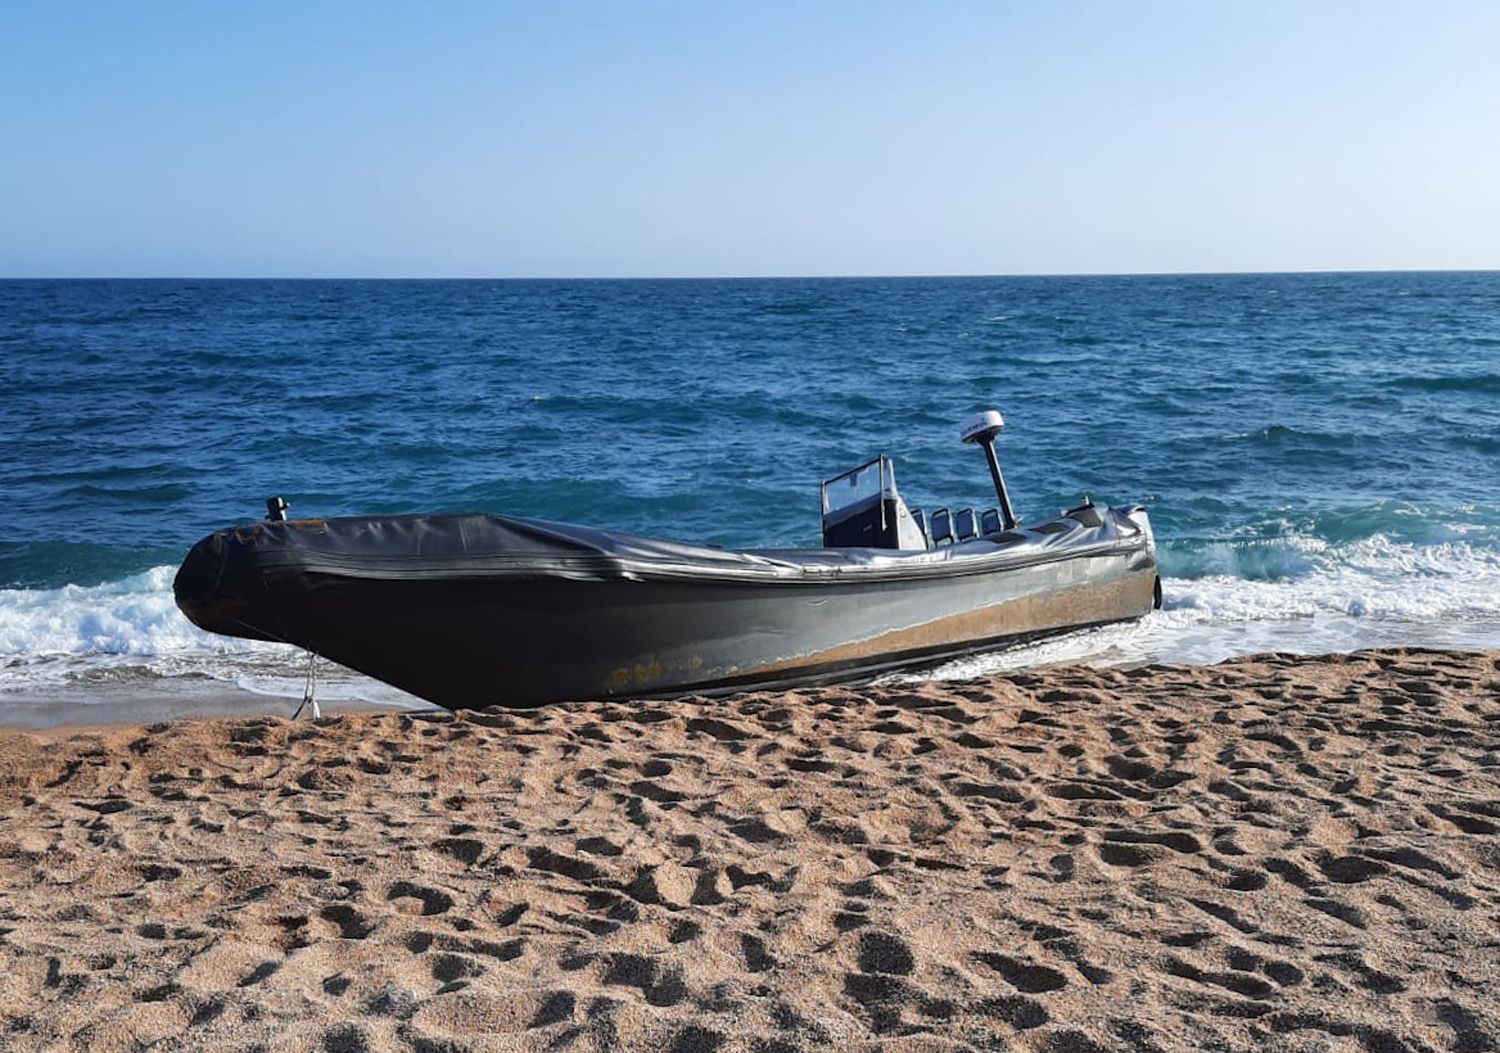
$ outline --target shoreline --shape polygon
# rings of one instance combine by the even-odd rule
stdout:
[[[301,699],[256,693],[214,681],[184,678],[176,680],[154,680],[149,690],[118,685],[0,693],[0,731],[42,731],[71,728],[84,729],[143,725],[173,720],[205,720],[292,717]],[[319,702],[323,714],[394,713],[415,711],[416,706],[342,698]]]
[[[0,733],[104,729],[144,725],[174,720],[290,719],[301,701],[298,697],[254,691],[217,680],[195,677],[157,677],[137,683],[106,681],[86,687],[36,687],[0,692]],[[870,682],[828,686],[829,690],[866,692],[995,681],[1070,670],[1127,671],[1170,669],[1211,670],[1240,663],[1271,659],[1313,662],[1379,654],[1499,654],[1500,648],[1441,643],[1393,643],[1349,649],[1307,653],[1271,650],[1230,656],[1211,661],[1167,661],[1133,658],[1103,663],[1063,650],[1055,657],[1012,666],[1007,651],[947,662],[924,672],[900,673]],[[346,669],[343,673],[400,696],[385,702],[341,696],[318,701],[324,716],[361,714],[402,714],[446,715],[452,712]],[[723,696],[572,701],[547,704],[540,711],[600,705],[631,706],[690,704],[711,708],[741,696],[737,693]],[[748,693],[757,695],[804,694],[819,688],[789,688],[782,691]],[[494,706],[462,710],[467,713],[488,709],[497,713],[524,713],[530,711]],[[1002,663],[996,668],[965,669],[987,659]],[[1065,635],[1047,643],[1065,646],[1074,639]]]
[[[535,710],[478,710],[430,721],[405,713],[345,713],[314,722],[262,716],[0,733],[0,1030],[18,1051],[56,1047],[466,1050],[957,1050],[1482,1049],[1500,1043],[1500,856],[1500,653],[1403,648],[1314,657],[1270,653],[1209,666],[1048,667],[983,678],[656,702],[570,704]]]

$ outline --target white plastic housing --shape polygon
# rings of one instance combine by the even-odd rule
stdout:
[[[979,443],[994,438],[1003,430],[1004,422],[1000,412],[993,410],[979,412],[967,419],[962,425],[960,435],[962,443]]]

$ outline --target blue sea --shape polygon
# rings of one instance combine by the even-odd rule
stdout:
[[[999,451],[1019,514],[1041,516],[1091,497],[1149,506],[1161,545],[1166,607],[1142,622],[953,665],[943,675],[978,673],[1034,661],[1209,661],[1265,649],[1318,652],[1391,644],[1500,647],[1500,272],[1126,277],[564,281],[7,281],[0,292],[0,706],[107,691],[228,690],[300,694],[303,662],[284,648],[210,637],[191,627],[172,606],[170,580],[189,544],[212,529],[261,517],[267,495],[285,495],[298,515],[486,509],[727,545],[816,545],[818,480],[886,451],[913,506],[993,504],[982,455],[956,438],[963,416],[998,407],[1008,421]],[[323,681],[331,695],[390,700],[390,690],[334,669]]]

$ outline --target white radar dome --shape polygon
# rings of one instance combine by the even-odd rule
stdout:
[[[988,442],[1003,431],[1004,422],[1000,412],[993,410],[988,410],[973,415],[963,422],[960,433],[961,441],[965,443],[974,444]]]

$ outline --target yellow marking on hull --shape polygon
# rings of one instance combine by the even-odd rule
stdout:
[[[1103,585],[1093,583],[1053,590],[939,618],[923,624],[900,629],[814,653],[747,667],[729,665],[708,669],[713,679],[756,674],[793,672],[802,668],[966,644],[973,642],[1142,617],[1152,609],[1156,572],[1154,567],[1148,572],[1137,572]],[[702,671],[706,666],[701,656],[664,664],[659,660],[613,670],[609,676],[609,694],[652,688],[667,674]]]
[[[1092,584],[1025,597],[975,610],[947,616],[918,626],[890,631],[872,638],[789,659],[761,664],[749,669],[733,671],[739,675],[792,671],[802,667],[879,657],[883,655],[948,646],[958,646],[982,640],[1141,617],[1152,609],[1155,569],[1148,573],[1140,573],[1103,585]]]

